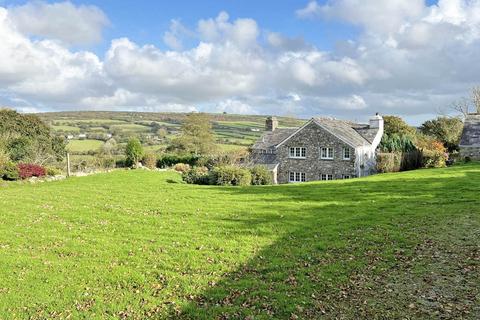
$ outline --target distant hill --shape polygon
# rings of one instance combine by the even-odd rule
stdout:
[[[123,112],[97,111],[73,111],[71,112],[54,112],[36,114],[55,129],[55,133],[67,136],[71,140],[92,140],[105,141],[112,137],[122,145],[131,136],[137,136],[142,140],[143,144],[154,150],[163,148],[172,137],[177,134],[183,121],[188,113]],[[249,147],[257,140],[264,130],[264,123],[266,116],[256,115],[210,114],[217,142],[222,149],[227,151]],[[88,146],[92,147],[91,152],[100,148],[98,143],[74,143],[69,146],[72,152],[88,152]],[[288,117],[278,117],[280,127],[295,127],[301,125],[305,120]]]

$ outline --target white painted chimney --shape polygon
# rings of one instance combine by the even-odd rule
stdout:
[[[382,130],[383,131],[384,120],[383,119],[377,112],[376,115],[369,119],[369,122],[370,128],[378,128]]]
[[[381,140],[384,133],[384,122],[383,117],[381,117],[377,112],[376,115],[369,119],[369,127],[373,129],[378,129],[378,130],[374,139],[372,143],[372,147],[375,151],[378,145],[379,145]]]

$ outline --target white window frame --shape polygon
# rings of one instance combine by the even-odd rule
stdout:
[[[334,180],[333,175],[334,174],[321,174],[320,176],[320,180],[323,181],[329,181]]]
[[[351,152],[350,148],[346,148],[344,147],[342,151],[342,156],[343,160],[351,160]],[[348,153],[348,156],[346,156],[346,153]]]
[[[353,177],[350,175],[342,175],[342,179],[350,179]]]
[[[289,158],[300,159],[305,159],[306,157],[306,147],[290,147],[289,150]]]
[[[306,182],[306,173],[302,172],[295,172],[291,171],[293,172],[289,172],[289,182],[291,183],[295,183]]]
[[[320,158],[326,160],[333,160],[334,158],[334,148],[330,147],[321,147],[320,152]],[[326,151],[325,153],[325,157],[324,155],[324,151]]]

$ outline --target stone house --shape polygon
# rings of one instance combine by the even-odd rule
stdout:
[[[460,155],[461,159],[469,158],[472,160],[480,160],[480,114],[468,114],[465,120],[464,126],[461,138],[459,145],[460,151]]]
[[[369,120],[369,124],[359,124],[347,121],[325,118],[312,118],[299,128],[278,128],[278,121],[274,116],[266,119],[266,131],[252,148],[252,160],[254,164],[265,165],[272,173],[274,183],[288,183],[321,180],[346,179],[365,176],[375,173],[376,163],[376,150],[383,135],[383,118],[377,114]]]

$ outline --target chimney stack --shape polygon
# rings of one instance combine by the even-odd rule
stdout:
[[[266,131],[275,131],[275,130],[278,126],[278,122],[277,118],[272,116],[272,117],[267,117],[265,127]]]
[[[383,130],[384,122],[383,118],[378,114],[380,113],[376,113],[376,115],[369,119],[369,124],[370,128],[377,128]]]

